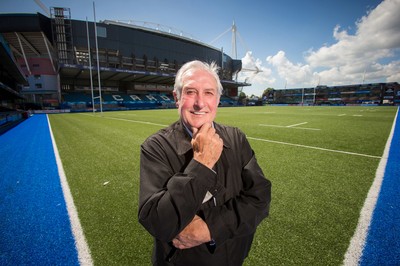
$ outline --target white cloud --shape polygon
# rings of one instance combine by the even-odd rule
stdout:
[[[247,82],[253,86],[243,88],[245,93],[249,95],[253,94],[257,96],[261,96],[265,89],[275,83],[276,81],[275,77],[274,77],[271,69],[267,67],[262,65],[262,60],[254,58],[251,51],[247,51],[245,56],[241,59],[242,61],[242,70],[238,76],[238,80]]]
[[[305,63],[292,63],[286,56],[284,51],[280,51],[275,55],[266,57],[266,60],[277,72],[281,78],[287,81],[288,87],[314,86],[320,82],[327,85],[350,84],[365,82],[387,81],[386,82],[400,81],[400,61],[389,61],[400,54],[400,0],[385,0],[378,6],[356,22],[356,32],[350,35],[346,30],[342,30],[338,24],[333,30],[333,36],[336,43],[329,45],[326,44],[317,50],[310,50],[305,53]]]
[[[313,74],[311,69],[309,65],[299,64],[301,63],[295,64],[288,60],[286,56],[284,51],[279,51],[276,55],[267,57],[267,62],[277,69],[279,76],[285,80],[286,80],[287,84],[291,85],[298,84],[302,84],[305,82],[309,81],[313,78]]]
[[[324,46],[316,51],[310,51],[305,59],[312,69],[326,68],[318,73],[324,83],[334,84],[353,83],[357,83],[362,82],[365,72],[365,80],[375,80],[394,81],[400,70],[398,63],[381,63],[381,61],[390,59],[400,52],[400,0],[386,0],[355,23],[357,28],[355,35],[350,34],[345,30],[341,30],[340,26],[336,26],[333,32],[333,36],[337,42],[330,46]]]
[[[247,80],[247,82],[250,82],[255,84],[259,84],[274,83],[275,79],[272,75],[272,71],[271,69],[264,66],[262,66],[262,60],[254,58],[251,51],[248,51],[245,56],[242,60],[242,70],[239,75],[240,80]]]
[[[243,69],[253,69],[257,68],[263,71],[254,76],[254,72],[241,72],[239,77],[242,81],[246,79],[253,84],[253,88],[261,95],[263,88],[278,85],[281,89],[286,82],[288,88],[292,87],[312,87],[318,84],[325,85],[355,84],[364,82],[368,83],[377,82],[400,82],[400,0],[385,0],[355,23],[355,33],[352,34],[338,25],[333,29],[333,37],[335,41],[333,44],[324,44],[320,49],[304,51],[304,63],[293,63],[286,56],[285,51],[279,51],[276,55],[266,57],[266,62],[270,67],[262,65],[264,61],[257,59],[249,51],[242,60]]]

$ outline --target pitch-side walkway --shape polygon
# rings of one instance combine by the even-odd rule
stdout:
[[[374,212],[366,241],[366,245],[360,263],[362,266],[371,265],[400,265],[400,116],[398,111],[392,141],[390,147],[388,159],[379,195]]]
[[[0,265],[79,265],[78,257],[61,186],[46,115],[34,115],[16,127],[0,136]]]

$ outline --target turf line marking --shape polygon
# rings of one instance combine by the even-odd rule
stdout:
[[[73,199],[63,167],[52,130],[48,115],[46,115],[53,147],[62,188],[67,208],[68,214],[70,219],[72,232],[74,237],[80,265],[93,265],[93,261],[91,255],[87,242],[84,235]]]
[[[284,128],[302,129],[307,130],[314,130],[318,131],[322,129],[314,128],[310,128],[300,127],[296,127],[292,125],[293,126],[285,126],[275,125],[259,124],[259,126],[271,127]]]
[[[131,120],[127,119],[111,117],[104,117],[104,118],[116,120],[124,121],[128,122],[139,123],[143,124],[159,126],[163,127],[167,127],[169,125],[166,125],[155,123],[144,121]]]
[[[260,126],[271,127],[286,128],[286,126],[274,125],[260,124],[258,125]]]
[[[339,153],[359,156],[371,158],[381,159],[381,157],[379,156],[370,155],[344,151],[336,150],[329,149],[311,146],[304,145],[300,144],[296,144],[278,141],[264,139],[251,137],[247,136],[248,139],[273,143],[285,145],[287,145],[299,147],[313,149],[324,151]]]
[[[348,265],[360,265],[359,264],[366,241],[373,214],[381,188],[382,183],[384,176],[391,144],[393,137],[397,119],[399,109],[397,109],[393,124],[387,141],[385,147],[383,154],[375,174],[375,178],[370,188],[363,206],[361,210],[360,215],[356,229],[346,253],[344,257],[343,265]]]
[[[167,127],[168,125],[159,124],[145,121],[132,120],[128,119],[112,117],[104,117],[104,118],[117,120],[129,122],[143,124],[157,126],[163,127]]]
[[[313,130],[318,131],[322,129],[317,128],[310,128],[298,127],[294,127],[294,129],[300,129],[309,130]]]
[[[169,125],[166,125],[155,123],[145,121],[141,121],[126,119],[122,118],[108,117],[100,117],[103,118],[117,120],[129,122],[145,124],[150,125],[160,126],[162,127],[166,127]],[[84,114],[80,114],[82,115],[86,115],[90,116],[92,115]]]
[[[286,127],[290,128],[291,127],[295,127],[301,125],[307,124],[309,122],[303,122],[301,123],[300,123],[292,125],[286,126]]]

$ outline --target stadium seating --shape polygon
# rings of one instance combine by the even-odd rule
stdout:
[[[141,94],[130,94],[116,92],[112,93],[106,93],[102,94],[102,107],[104,111],[130,110],[153,109],[160,109],[175,108],[175,102],[172,95],[155,93]],[[91,94],[86,92],[74,92],[63,95],[63,100],[61,104],[61,109],[67,109],[73,112],[81,112],[92,111],[92,103]],[[227,96],[221,96],[219,107],[226,107],[237,106],[237,101]],[[95,108],[100,109],[100,101],[96,93],[94,97]]]
[[[171,95],[161,94],[128,94],[115,92],[117,93],[106,93],[102,94],[102,107],[104,111],[129,110],[147,109],[170,108],[175,108],[175,103]],[[71,112],[77,112],[92,111],[92,102],[90,94],[82,92],[74,92],[64,95],[62,104],[62,108],[71,110]],[[97,98],[94,101],[96,108],[99,108],[100,100]]]

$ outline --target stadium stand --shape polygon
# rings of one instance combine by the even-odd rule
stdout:
[[[353,85],[333,86],[319,86],[311,88],[300,88],[280,90],[273,90],[268,97],[267,102],[272,104],[305,105],[400,105],[400,85],[396,82],[389,83],[357,84]]]
[[[21,87],[27,82],[13,55],[9,46],[1,34],[0,35],[0,135],[17,125],[29,116],[28,112],[24,111],[23,104],[24,97],[20,94]]]
[[[319,86],[311,88],[297,88],[271,91],[264,101],[249,101],[245,104],[240,102],[238,92],[251,84],[236,81],[234,77],[242,70],[242,62],[227,55],[222,50],[196,40],[172,33],[127,23],[107,20],[96,23],[71,19],[71,12],[69,8],[52,7],[50,17],[39,14],[0,14],[0,43],[1,69],[8,69],[2,72],[0,91],[8,97],[6,107],[13,109],[18,105],[23,109],[39,109],[53,111],[59,110],[75,112],[92,111],[94,106],[96,110],[125,110],[163,108],[174,108],[172,91],[175,75],[181,65],[191,60],[215,61],[220,67],[220,76],[224,91],[220,104],[224,107],[242,105],[279,104],[292,105],[400,105],[400,93],[399,84],[395,82],[391,83],[361,84],[338,86]],[[95,27],[98,32],[98,50],[95,45]],[[96,98],[92,104],[92,90]],[[13,82],[9,82],[9,76],[13,76]],[[169,99],[162,99],[163,95]]]
[[[6,43],[13,47],[11,53],[28,82],[21,89],[25,102],[35,108],[50,110],[62,109],[77,112],[93,110],[92,90],[96,97],[101,96],[101,108],[106,111],[111,110],[162,108],[175,108],[172,92],[175,75],[180,66],[191,60],[215,61],[220,68],[220,76],[225,95],[221,100],[221,106],[233,106],[238,99],[238,88],[251,84],[234,80],[233,75],[241,71],[242,65],[241,60],[232,59],[220,49],[190,38],[169,32],[157,30],[137,25],[108,20],[95,23],[71,19],[71,12],[69,8],[52,7],[50,17],[39,14],[0,14],[0,33]],[[94,107],[99,110],[100,98],[95,98]],[[95,27],[97,31],[98,50],[95,45]]]
[[[110,94],[102,94],[103,106],[103,110],[107,111],[120,110],[154,109],[159,108],[175,108],[175,102],[171,96],[164,94],[133,94],[114,93]],[[70,109],[71,112],[79,112],[86,111],[92,108],[92,96],[88,94],[84,93],[75,92],[64,95],[62,105],[64,109]],[[95,108],[99,108],[100,101],[97,97],[99,95],[94,95]]]

